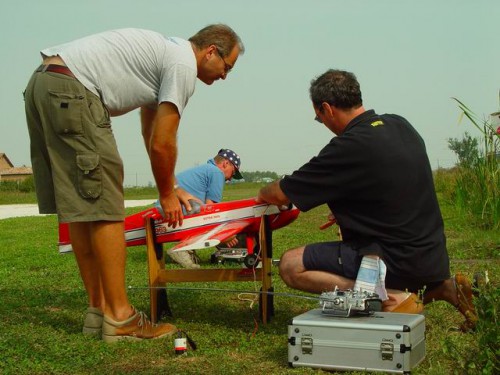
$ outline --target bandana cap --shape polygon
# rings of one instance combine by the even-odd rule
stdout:
[[[232,150],[223,148],[224,149],[220,149],[217,155],[222,157],[226,159],[232,163],[235,168],[235,172],[233,176],[234,179],[242,179],[243,177],[240,172],[239,169],[240,169],[241,161],[240,157],[233,151]]]

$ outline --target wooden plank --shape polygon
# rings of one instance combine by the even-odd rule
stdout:
[[[267,324],[270,317],[271,306],[268,306],[268,293],[271,287],[271,260],[269,257],[268,240],[268,232],[266,229],[269,223],[268,224],[267,216],[263,216],[261,222],[259,237],[261,250],[262,276],[262,294],[260,297],[260,303],[259,307],[261,316],[262,323]]]
[[[164,269],[159,271],[158,276],[158,282],[162,283],[195,282],[205,281],[209,282],[238,281],[248,281],[261,280],[262,273],[261,269],[255,269],[255,273],[250,269],[236,268],[238,269],[231,268],[233,269]]]
[[[272,233],[266,216],[263,216],[260,231],[260,253],[262,268],[253,269],[243,268],[217,269],[166,269],[163,248],[159,252],[155,241],[154,224],[151,218],[145,218],[146,236],[146,242],[148,266],[148,279],[150,290],[150,309],[151,321],[155,323],[158,319],[158,287],[164,287],[168,283],[195,282],[206,282],[243,281],[247,282],[258,281],[262,283],[262,292],[259,307],[262,322],[266,324],[269,320],[274,310],[272,297],[269,293],[272,289],[272,274],[271,269],[272,247]]]
[[[147,258],[148,260],[148,282],[150,290],[150,318],[153,323],[157,322],[157,295],[158,295],[156,287],[157,287],[159,272],[162,265],[158,260],[156,255],[155,248],[152,219],[146,217],[145,221],[146,233]]]

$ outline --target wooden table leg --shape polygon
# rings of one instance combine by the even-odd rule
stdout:
[[[146,241],[148,265],[148,283],[150,290],[150,317],[152,322],[156,323],[158,319],[157,312],[158,299],[158,295],[156,287],[158,286],[158,276],[159,272],[162,267],[161,260],[158,261],[155,247],[154,222],[152,218],[145,218],[146,237]]]
[[[264,216],[262,219],[260,234],[261,253],[262,271],[262,285],[259,305],[261,321],[265,324],[271,320],[271,316],[274,315],[274,300],[273,295],[268,293],[273,291],[272,284],[271,271],[272,249],[272,232],[270,228],[268,216]]]

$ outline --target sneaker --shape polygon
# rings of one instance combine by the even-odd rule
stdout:
[[[175,262],[179,264],[185,268],[192,269],[200,268],[200,265],[195,263],[192,258],[188,251],[185,251],[173,252],[170,250],[168,250],[167,253]]]
[[[101,335],[102,331],[103,317],[103,312],[97,308],[93,307],[88,307],[86,315],[84,320],[83,331],[82,329],[83,334],[88,335],[93,335],[97,336]]]
[[[122,340],[131,340],[154,339],[160,338],[172,335],[176,333],[177,329],[174,325],[166,323],[162,324],[153,324],[144,313],[134,309],[134,313],[131,317],[124,321],[119,322],[114,320],[107,316],[104,316],[102,328],[102,338],[105,343],[110,343]]]

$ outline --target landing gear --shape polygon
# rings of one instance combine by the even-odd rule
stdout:
[[[247,268],[255,268],[258,266],[259,262],[259,260],[256,254],[249,254],[244,257],[243,262]]]

